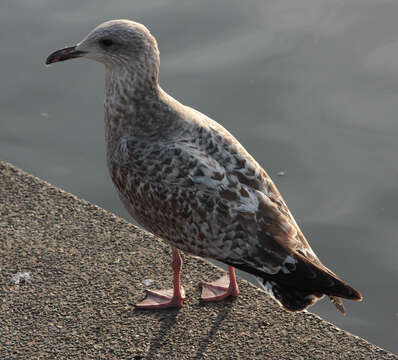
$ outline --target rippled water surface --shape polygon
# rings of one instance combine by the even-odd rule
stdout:
[[[72,61],[47,68],[43,66],[44,59],[52,51],[78,41],[100,22],[115,18],[129,18],[146,24],[159,41],[161,54],[161,86],[176,98],[209,115],[229,129],[267,170],[274,179],[314,249],[328,266],[364,293],[364,303],[345,303],[350,316],[343,317],[325,300],[310,310],[341,327],[397,353],[398,324],[397,209],[398,191],[398,122],[398,2],[377,0],[332,1],[328,0],[242,1],[143,1],[89,1],[13,0],[0,3],[1,42],[0,123],[0,157],[76,195],[127,218],[112,187],[105,167],[102,111],[104,71],[101,65],[86,60]]]

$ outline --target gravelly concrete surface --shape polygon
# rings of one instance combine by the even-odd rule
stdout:
[[[0,163],[0,359],[260,359],[398,359],[398,357],[344,331],[309,313],[290,314],[280,309],[268,296],[245,281],[240,281],[241,296],[237,300],[214,304],[202,304],[199,300],[200,294],[199,281],[217,278],[221,271],[204,260],[185,256],[182,281],[189,297],[181,310],[137,311],[133,304],[143,298],[145,287],[143,281],[148,278],[156,281],[149,287],[157,288],[171,285],[170,252],[168,246],[151,235],[100,208],[73,196],[4,162]],[[19,285],[11,277],[19,272],[29,272],[31,279],[21,279]]]

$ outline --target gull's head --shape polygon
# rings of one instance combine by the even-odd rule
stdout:
[[[142,69],[149,66],[156,71],[159,63],[159,53],[156,40],[144,25],[128,20],[110,20],[98,26],[93,30],[80,42],[74,46],[61,49],[50,54],[46,60],[46,65],[56,62],[63,61],[70,59],[83,57],[103,63],[109,70],[121,66],[135,68],[142,71]]]

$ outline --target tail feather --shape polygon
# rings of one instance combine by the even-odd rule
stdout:
[[[292,287],[289,287],[275,281],[270,281],[263,278],[258,278],[258,279],[265,289],[285,310],[293,312],[303,311],[310,306],[323,297],[324,295],[316,293],[312,294],[308,292],[301,291]]]
[[[362,301],[362,295],[354,288],[342,280],[335,274],[321,263],[317,264],[309,260],[301,254],[296,254],[295,258],[298,260],[295,271],[283,278],[284,273],[278,276],[278,280],[296,287],[296,283],[300,289],[311,292],[319,293],[336,298],[343,298],[356,301]]]
[[[330,291],[314,290],[302,290],[290,285],[284,284],[280,282],[270,280],[263,278],[257,278],[267,292],[286,310],[294,312],[302,311],[313,305],[313,304],[327,295],[336,308],[344,315],[346,315],[345,309],[340,297],[326,294],[324,294]],[[352,300],[360,301],[362,298],[349,298]]]
[[[344,315],[346,315],[346,312],[343,303],[339,297],[331,296],[329,297],[331,301],[340,312]]]
[[[269,274],[244,266],[235,266],[254,274],[266,290],[280,303],[282,307],[289,311],[300,311],[304,310],[326,295],[341,313],[345,314],[344,306],[340,298],[343,298],[358,301],[362,301],[362,296],[359,292],[339,278],[331,271],[320,263],[316,264],[300,254],[295,254],[295,258],[297,262],[294,269],[288,273],[282,272],[275,274]]]

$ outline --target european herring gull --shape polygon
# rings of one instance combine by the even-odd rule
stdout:
[[[56,51],[47,58],[46,64],[82,57],[104,63],[106,71],[105,124],[107,159],[108,168],[121,200],[129,213],[143,228],[167,241],[173,249],[174,288],[169,290],[149,291],[146,298],[136,306],[143,308],[181,307],[185,296],[184,291],[180,284],[181,259],[179,250],[199,256],[215,259],[228,265],[229,274],[214,282],[202,284],[202,299],[206,301],[218,301],[230,296],[239,296],[234,267],[255,275],[263,289],[268,291],[283,308],[290,311],[301,311],[327,295],[341,312],[345,312],[341,299],[362,300],[361,294],[324,266],[309,245],[273,182],[266,172],[232,135],[220,125],[205,115],[180,103],[161,89],[158,83],[159,57],[157,42],[144,25],[127,20],[112,20],[104,23],[95,28],[77,45]]]

